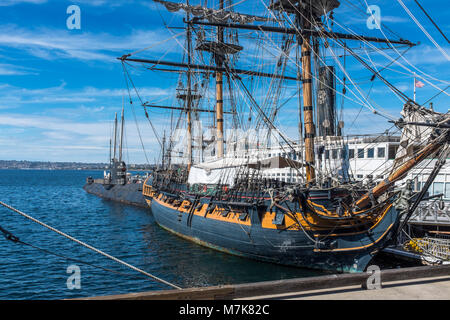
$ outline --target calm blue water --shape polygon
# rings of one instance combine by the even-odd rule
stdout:
[[[202,247],[173,235],[157,226],[149,210],[118,204],[86,193],[82,188],[87,176],[100,177],[102,172],[92,171],[0,170],[0,200],[66,233],[103,251],[181,287],[187,287],[250,282],[320,275],[320,272],[259,262],[233,256]],[[0,226],[12,233],[23,241],[56,253],[128,274],[138,276],[134,277],[116,274],[54,256],[26,246],[8,241],[0,235],[0,299],[58,299],[138,292],[171,288],[145,278],[140,277],[138,273],[81,246],[5,208],[0,205]],[[77,264],[81,270],[81,289],[67,289],[67,279],[71,274],[67,273],[68,265]]]

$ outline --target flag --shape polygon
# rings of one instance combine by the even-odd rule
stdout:
[[[415,78],[415,87],[417,88],[421,88],[425,86],[425,84],[423,82],[419,81],[418,82]]]

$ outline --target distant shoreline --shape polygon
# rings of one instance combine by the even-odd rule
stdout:
[[[108,170],[110,164],[104,163],[93,163],[71,162],[52,162],[38,161],[16,160],[0,160],[0,169],[3,170],[79,170],[77,171],[84,170],[84,171],[91,170],[97,170],[99,171]],[[155,165],[137,164],[128,164],[127,166],[129,171],[147,171],[152,169]]]

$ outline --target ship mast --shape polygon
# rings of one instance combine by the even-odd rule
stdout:
[[[306,173],[306,180],[309,184],[314,182],[315,178],[314,161],[315,161],[314,150],[314,144],[315,128],[314,124],[312,98],[313,97],[312,86],[311,57],[312,50],[311,49],[311,34],[307,31],[298,36],[298,41],[302,41],[301,48],[302,76],[303,106],[303,114],[305,133],[304,137],[305,141],[305,151]],[[304,10],[299,3],[297,17],[297,21],[300,27],[300,30],[309,30],[311,27],[312,16],[309,14],[308,5]],[[304,12],[303,17],[301,17],[301,12]]]
[[[116,155],[116,150],[117,140],[116,142],[117,138],[117,111],[115,114],[114,134],[114,148],[113,157],[115,163]]]
[[[223,124],[223,72],[216,72],[216,123],[217,155],[218,158],[222,158],[224,154],[224,147]],[[223,27],[218,27],[218,33],[217,33],[219,45],[222,45],[224,40],[224,31]],[[219,54],[215,54],[216,63],[217,67],[222,67],[223,61],[223,55]],[[224,0],[220,0],[219,10],[224,10]]]
[[[123,143],[124,125],[124,106],[122,106],[121,121],[121,132],[119,148],[119,162],[122,162],[122,149]]]
[[[186,99],[187,107],[187,168],[189,172],[192,164],[192,118],[191,111],[192,107],[191,78],[191,70],[188,66],[187,75],[187,95]],[[186,35],[187,39],[188,63],[189,66],[191,63],[191,24],[187,23]],[[186,21],[190,21],[190,15],[189,11],[186,11]],[[189,0],[186,0],[186,3],[189,7]]]
[[[224,156],[224,143],[223,130],[224,115],[223,104],[223,74],[243,74],[287,80],[302,81],[302,93],[305,161],[306,180],[309,185],[314,184],[316,179],[314,147],[315,130],[313,105],[312,70],[312,62],[311,55],[315,53],[311,42],[315,37],[325,38],[353,40],[414,46],[415,44],[407,40],[388,39],[341,33],[317,29],[316,20],[339,6],[339,0],[323,0],[319,1],[301,0],[272,0],[268,10],[277,10],[289,15],[293,14],[296,18],[295,26],[287,27],[278,27],[263,25],[248,25],[254,22],[273,21],[272,19],[242,14],[224,10],[224,0],[219,0],[219,9],[212,9],[200,6],[191,6],[188,0],[184,3],[161,0],[153,0],[163,5],[172,13],[183,9],[186,13],[187,63],[182,63],[150,59],[130,58],[131,54],[124,55],[119,58],[122,62],[126,61],[152,64],[151,70],[156,70],[172,72],[179,70],[169,69],[157,69],[154,65],[162,65],[173,67],[186,68],[187,82],[186,93],[178,96],[186,101],[185,108],[187,115],[187,166],[189,171],[192,164],[192,112],[210,112],[214,110],[193,108],[192,101],[201,97],[192,92],[192,73],[198,70],[215,71],[216,89],[216,102],[215,107],[216,119],[216,154],[218,159]],[[242,50],[241,46],[224,42],[224,28],[230,28],[288,34],[295,34],[301,51],[301,80],[298,73],[296,77],[266,73],[258,71],[235,69],[228,66],[225,59],[228,54],[235,54]],[[195,50],[207,51],[213,54],[215,61],[215,66],[192,64],[192,35],[193,25],[215,26],[217,30],[217,41],[198,41]],[[151,107],[171,109],[180,109],[172,106],[157,106],[145,102],[144,107]],[[370,69],[376,75],[381,78],[379,74]],[[191,14],[195,17],[190,20]],[[345,46],[345,50],[351,50]]]
[[[110,137],[109,142],[109,170],[111,170],[112,166],[112,140]]]
[[[165,162],[166,152],[165,148],[166,142],[166,132],[164,129],[164,133],[162,141],[162,170],[165,170]]]

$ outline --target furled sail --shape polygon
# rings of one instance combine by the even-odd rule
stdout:
[[[172,12],[176,12],[180,10],[183,10],[195,16],[195,17],[207,19],[209,22],[218,23],[224,23],[232,21],[233,22],[243,24],[252,23],[256,21],[263,22],[270,21],[274,20],[269,18],[238,13],[231,11],[210,9],[199,5],[198,6],[186,5],[188,4],[159,0],[153,0],[156,2],[160,3],[164,5],[168,11]]]
[[[337,8],[340,4],[338,0],[280,0],[276,0],[271,4],[270,9],[275,10],[284,11],[288,13],[297,13],[300,7],[304,9],[308,7],[312,12],[315,16],[319,17]]]
[[[423,145],[424,141],[430,137],[433,128],[425,125],[416,125],[416,123],[429,124],[435,123],[436,124],[447,121],[447,119],[443,114],[409,103],[405,104],[401,113],[404,123],[401,136],[399,149],[397,151],[393,169],[394,170],[400,166],[412,156],[416,153],[419,148]]]

